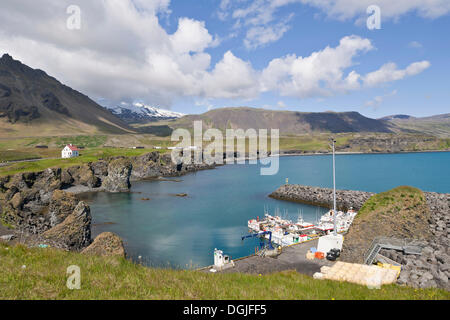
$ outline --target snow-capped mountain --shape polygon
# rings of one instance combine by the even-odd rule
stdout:
[[[121,104],[120,106],[112,107],[108,108],[113,114],[125,121],[130,123],[135,122],[152,121],[161,120],[176,119],[184,116],[184,114],[168,110],[158,108],[150,106],[140,103],[135,103],[131,104]]]

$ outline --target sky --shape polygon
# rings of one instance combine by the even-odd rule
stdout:
[[[450,0],[188,0],[39,0],[0,0],[0,54],[7,53],[31,67],[42,69],[65,84],[86,94],[103,106],[112,106],[142,103],[183,113],[202,113],[214,108],[240,106],[311,112],[334,111],[357,111],[368,117],[377,118],[394,114],[407,114],[420,117],[449,112],[450,88],[448,77],[450,73]],[[379,14],[380,27],[372,28],[377,11]],[[367,10],[375,4],[380,11]]]

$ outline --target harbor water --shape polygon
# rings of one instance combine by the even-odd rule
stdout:
[[[332,187],[332,164],[330,155],[313,156],[298,156],[280,157],[280,168],[278,174],[273,176],[260,176],[260,165],[228,165],[175,178],[171,178],[160,181],[146,181],[134,182],[130,193],[116,194],[100,193],[90,194],[86,196],[91,208],[93,219],[93,237],[104,231],[114,232],[123,238],[128,255],[137,261],[140,255],[143,263],[150,266],[181,268],[194,268],[212,264],[214,248],[219,248],[234,259],[251,254],[259,243],[256,238],[241,242],[241,236],[248,232],[247,221],[258,216],[263,216],[265,207],[272,214],[278,212],[281,216],[295,220],[301,212],[305,221],[315,222],[327,209],[272,199],[267,196],[289,178],[289,183],[323,187]],[[432,153],[380,154],[367,154],[337,155],[336,162],[337,188],[363,191],[380,192],[402,185],[409,185],[428,191],[450,193],[450,152],[437,152]],[[181,193],[186,193],[188,197],[177,197]]]

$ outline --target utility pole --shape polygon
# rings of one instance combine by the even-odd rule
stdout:
[[[335,144],[336,142],[334,138],[331,138],[331,143],[333,155],[332,154],[333,168],[333,212],[334,230],[334,234],[336,237],[337,233],[337,222],[336,218],[337,214],[336,205],[336,185],[335,166]]]
[[[342,250],[343,241],[344,239],[342,235],[337,233],[337,216],[336,193],[336,185],[335,162],[335,146],[336,142],[333,136],[330,139],[330,147],[332,148],[333,176],[333,219],[334,229],[333,234],[330,234],[320,237],[317,246],[317,250],[320,252],[327,253],[331,251],[331,249],[337,249]]]

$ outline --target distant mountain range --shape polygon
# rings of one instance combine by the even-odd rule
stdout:
[[[368,118],[357,112],[310,112],[280,111],[241,107],[215,109],[199,115],[188,115],[170,123],[171,128],[191,128],[194,120],[203,120],[203,128],[217,128],[223,130],[231,128],[253,129],[261,129],[280,128],[280,134],[304,134],[329,132],[334,133],[357,132],[394,133],[417,133],[431,135],[444,138],[450,138],[450,114],[437,115],[429,117],[419,118],[407,115],[393,115],[377,119]]]
[[[41,70],[35,70],[5,54],[0,59],[0,137],[19,137],[85,134],[98,134],[149,133],[160,135],[166,135],[176,128],[192,128],[194,120],[203,120],[203,129],[216,128],[224,130],[229,128],[280,129],[280,133],[286,135],[295,134],[357,132],[402,133],[423,133],[446,138],[450,137],[450,114],[446,114],[423,118],[417,118],[406,115],[394,115],[378,119],[372,119],[364,116],[357,112],[310,112],[280,111],[243,107],[215,109],[199,115],[186,115],[137,103],[130,105],[122,105],[108,109],[101,106],[85,95],[61,83]],[[159,120],[170,120],[161,125],[155,122]],[[130,127],[132,123],[139,123],[134,127]]]
[[[397,114],[399,115],[394,115],[386,116],[379,119],[382,120],[389,120],[387,121],[400,119],[402,120],[415,118],[409,115]]]
[[[432,135],[439,137],[446,138],[450,138],[450,113],[426,117],[421,117],[421,118],[404,115],[396,115],[385,117],[381,119],[388,122],[396,132],[401,132],[420,133]]]
[[[278,111],[245,107],[237,107],[233,108],[227,108],[215,109],[200,115],[188,115],[171,123],[171,127],[191,127],[194,120],[203,120],[204,127],[209,128],[217,128],[222,130],[242,128],[246,130],[250,128],[259,129],[265,129],[276,128],[280,129],[280,134],[297,134],[308,133],[331,132],[335,133],[346,132],[382,132],[386,133],[393,132],[392,127],[387,121],[368,118],[357,112],[310,112]]]
[[[184,116],[184,114],[171,111],[146,105],[141,103],[136,103],[132,104],[122,104],[121,106],[111,107],[108,108],[111,112],[119,118],[128,123],[144,123],[150,121],[177,119]]]

